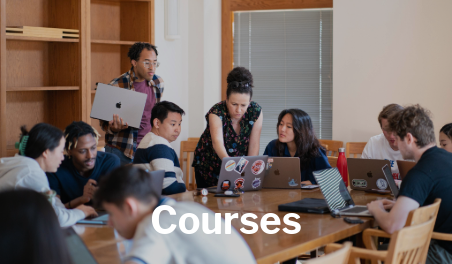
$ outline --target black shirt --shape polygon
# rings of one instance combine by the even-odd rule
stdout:
[[[56,192],[60,197],[62,202],[66,203],[74,199],[82,196],[84,187],[90,178],[99,182],[100,177],[120,166],[120,160],[116,155],[109,153],[101,152],[97,152],[95,165],[89,177],[81,176],[73,164],[72,160],[66,156],[56,173],[47,173],[47,177],[49,182],[50,188]]]
[[[452,234],[452,154],[435,146],[425,151],[418,162],[407,174],[402,183],[399,196],[403,196],[408,197],[418,202],[422,206],[432,204],[436,198],[442,199],[439,210],[434,229],[435,232],[448,233]],[[450,253],[452,254],[452,242],[442,241],[437,242]]]

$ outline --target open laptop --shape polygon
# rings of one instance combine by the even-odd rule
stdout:
[[[238,188],[244,191],[257,191],[262,189],[264,178],[267,172],[266,167],[268,158],[267,154],[262,156],[253,156],[231,157],[223,158],[219,177],[217,187],[211,187],[206,189],[212,193],[224,193],[225,190]]]
[[[158,195],[157,199],[160,200],[163,186],[163,182],[165,174],[165,170],[160,170],[156,171],[153,171],[149,172],[149,176],[151,177],[152,187],[157,195]],[[93,217],[88,217],[77,222],[77,224],[91,224],[106,225],[108,222],[109,216],[107,212],[105,211],[97,211],[98,215],[99,216]],[[140,164],[136,164],[132,166],[137,166],[141,167]]]
[[[350,185],[351,189],[355,190],[387,190],[389,193],[389,188],[387,185],[382,189],[383,185],[379,184],[381,178],[384,181],[385,177],[382,171],[382,167],[387,164],[390,168],[390,160],[370,159],[352,158],[348,158],[347,161]]]
[[[392,173],[391,169],[388,165],[384,165],[382,169],[383,172],[390,189],[393,195],[397,198],[399,193],[399,189],[398,188],[393,177],[392,178]]]
[[[71,260],[73,264],[97,264],[97,262],[92,255],[82,240],[72,227],[70,227],[62,230],[67,244]]]
[[[400,175],[401,178],[399,179],[403,180],[409,171],[415,166],[416,162],[410,161],[408,161],[396,160]]]
[[[147,97],[147,94],[137,92],[122,88],[112,86],[100,83],[98,84],[90,116],[89,117],[106,121],[111,121],[114,114],[118,114],[119,117],[131,127],[136,128],[140,127],[141,120]]]
[[[300,161],[298,157],[272,157],[268,159],[268,171],[265,177],[265,181],[262,188],[270,188],[293,189],[300,189]]]
[[[337,168],[331,168],[312,172],[315,178],[320,187],[320,189],[331,212],[337,215],[344,216],[372,216],[369,212],[366,206],[355,205],[355,204],[349,193],[349,192]]]

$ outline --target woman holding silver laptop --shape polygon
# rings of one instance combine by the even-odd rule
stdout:
[[[252,97],[253,77],[249,70],[243,67],[236,67],[228,74],[227,81],[227,95],[226,100],[215,104],[208,112],[205,117],[207,122],[207,126],[198,143],[195,152],[192,166],[194,167],[197,186],[201,188],[211,187],[217,185],[218,179],[222,164],[222,159],[226,157],[255,156],[259,154],[259,145],[262,126],[263,116],[261,108],[257,103],[251,101]]]

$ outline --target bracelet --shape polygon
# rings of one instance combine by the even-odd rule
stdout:
[[[72,201],[69,201],[68,204],[69,209],[72,209],[70,202]]]

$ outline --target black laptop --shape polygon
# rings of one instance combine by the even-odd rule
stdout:
[[[63,229],[64,236],[66,241],[70,256],[73,264],[97,264],[97,262],[92,255],[86,246],[83,241],[74,230],[71,226],[70,228]]]

